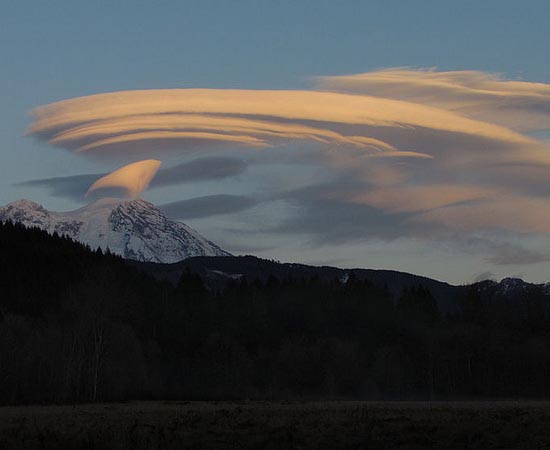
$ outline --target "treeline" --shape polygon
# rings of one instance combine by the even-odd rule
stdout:
[[[351,277],[347,280],[294,279],[236,280],[219,293],[208,290],[199,276],[186,271],[176,286],[158,281],[131,268],[119,257],[92,250],[67,238],[8,223],[0,225],[0,403],[82,402],[139,399],[290,399],[319,398],[398,399],[550,398],[550,317],[547,298],[539,287],[532,286],[510,301],[495,298],[489,290],[474,286],[464,291],[455,314],[442,315],[428,289],[411,286],[394,299],[385,288]]]

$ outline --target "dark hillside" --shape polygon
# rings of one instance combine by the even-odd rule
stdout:
[[[314,277],[327,281],[337,279],[344,281],[351,276],[359,280],[368,280],[375,285],[381,288],[386,288],[394,297],[398,297],[405,288],[420,286],[429,290],[436,299],[441,310],[451,312],[456,310],[456,298],[463,291],[462,287],[424,277],[403,272],[388,270],[360,269],[344,269],[327,266],[314,266],[292,263],[282,263],[253,256],[229,256],[225,257],[192,257],[178,263],[170,264],[162,264],[135,262],[130,263],[159,279],[174,283],[178,281],[182,273],[187,270],[201,276],[207,285],[220,290],[229,282],[244,277],[249,280],[257,280],[265,281],[272,276],[281,281],[291,279],[310,278]]]
[[[118,257],[90,249],[65,238],[7,223],[0,225],[0,404],[105,401],[139,399],[449,399],[550,398],[550,303],[544,286],[524,284],[515,279],[500,283],[489,282],[458,289],[435,281],[396,272],[318,268],[260,260],[256,258],[198,258],[167,267],[180,277],[175,283],[162,282]],[[448,287],[454,296],[436,298],[431,291]],[[166,273],[167,266],[152,267],[151,274]],[[442,310],[441,304],[454,304],[453,308]],[[216,289],[206,287],[213,282],[220,282]]]

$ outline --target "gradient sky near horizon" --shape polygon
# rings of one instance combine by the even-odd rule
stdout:
[[[470,71],[500,75],[503,79],[550,84],[549,5],[546,1],[407,1],[200,1],[140,2],[23,1],[4,4],[0,21],[0,99],[0,204],[28,197],[55,211],[78,208],[88,201],[83,195],[93,181],[129,162],[158,157],[155,153],[139,158],[119,154],[116,158],[84,157],[24,134],[32,122],[29,112],[38,106],[76,97],[115,91],[188,88],[311,91],[319,82],[313,78],[367,73],[391,67],[434,68],[439,72]],[[530,214],[523,205],[543,211],[532,220],[545,221],[550,205],[546,162],[538,166],[537,181],[528,173],[488,172],[486,162],[476,178],[449,171],[438,177],[410,165],[423,163],[419,157],[376,165],[376,173],[365,168],[368,177],[400,178],[406,164],[409,177],[426,177],[463,205],[445,216],[425,207],[425,202],[437,202],[432,193],[415,186],[413,198],[400,205],[403,192],[379,182],[367,196],[357,194],[357,179],[349,180],[349,160],[335,162],[306,142],[284,142],[269,150],[216,146],[206,148],[200,145],[163,156],[161,170],[143,197],[161,206],[234,254],[249,253],[290,262],[403,270],[459,284],[486,277],[520,276],[531,281],[550,281],[550,225],[517,220]],[[510,189],[492,202],[500,222],[509,214],[511,225],[502,230],[472,225],[472,216],[485,214],[483,208],[467,202],[494,195],[495,185],[479,184],[484,176]],[[520,135],[542,141],[528,164],[544,161],[550,129],[550,103],[541,103],[536,111],[538,126]],[[341,93],[373,87],[351,84],[346,79],[330,78],[324,82]],[[447,225],[459,215],[468,217],[468,225],[458,230]],[[422,144],[433,145],[422,135],[410,150],[421,151]],[[498,125],[507,125],[517,117],[502,116]],[[414,202],[419,205],[415,216],[409,215]],[[436,146],[448,142],[438,135]]]

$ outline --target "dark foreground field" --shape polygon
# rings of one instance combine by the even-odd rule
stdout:
[[[136,403],[63,406],[0,407],[0,449],[135,449],[203,449],[207,450],[228,449],[501,449],[550,449],[550,403],[504,402],[431,403],[427,402],[315,402],[307,403],[144,402]]]

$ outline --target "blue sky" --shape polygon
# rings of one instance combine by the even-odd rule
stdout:
[[[33,107],[69,98],[128,89],[177,88],[310,89],[313,76],[357,74],[383,68],[402,67],[436,68],[441,71],[472,70],[501,73],[505,78],[550,84],[548,16],[550,5],[547,1],[394,1],[201,1],[142,2],[10,1],[3,5],[0,21],[0,99],[0,205],[21,198],[31,198],[54,210],[72,209],[80,203],[54,195],[48,190],[16,184],[33,179],[108,172],[119,166],[109,161],[84,158],[23,135],[30,122],[28,114]],[[516,274],[541,282],[549,262],[494,266],[482,251],[465,251],[444,241],[432,242],[417,238],[376,236],[355,242],[321,244],[303,234],[281,232],[264,235],[257,230],[274,221],[272,214],[293,214],[300,204],[274,200],[268,207],[190,220],[190,224],[236,251],[250,252],[285,260],[407,270],[456,282],[468,282],[480,272],[492,271],[497,277]],[[327,168],[263,164],[246,179],[238,178],[184,185],[177,191],[158,188],[143,195],[158,203],[229,192],[237,194],[272,192],[286,178],[322,179]],[[245,239],[234,231],[252,222],[257,226]],[[520,245],[546,246],[546,236],[536,236]],[[517,245],[519,237],[506,235],[498,244]],[[172,163],[185,162],[199,153],[193,153]]]

